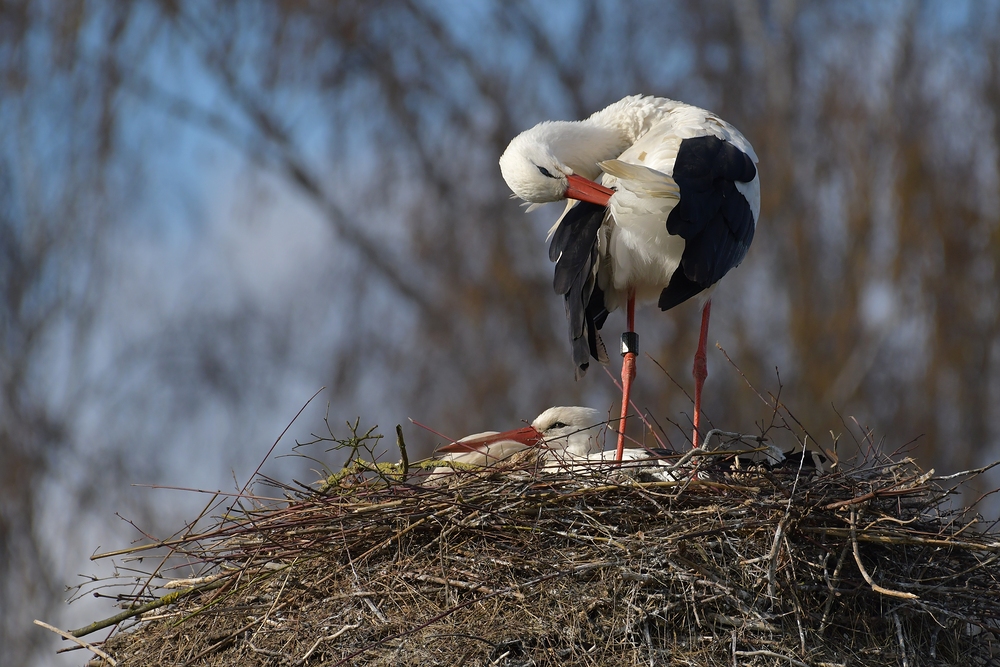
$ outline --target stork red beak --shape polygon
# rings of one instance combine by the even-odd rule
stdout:
[[[583,177],[574,174],[567,177],[568,185],[565,193],[565,197],[595,204],[601,206],[607,206],[609,200],[615,191]]]
[[[441,453],[460,453],[476,451],[496,442],[507,441],[513,441],[523,444],[527,447],[535,447],[542,443],[544,439],[541,433],[529,425],[523,428],[459,441],[440,447],[435,451]]]

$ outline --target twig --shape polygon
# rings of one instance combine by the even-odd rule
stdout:
[[[142,605],[122,612],[114,616],[98,621],[79,629],[70,631],[74,637],[82,637],[101,629],[115,625],[123,621],[160,607],[172,604],[187,596],[197,592],[207,591],[219,588],[228,581],[228,577],[202,585],[195,586],[171,593]]]
[[[256,629],[250,639],[252,639],[263,630],[263,625],[268,622],[270,615],[274,613],[279,606],[284,606],[286,603],[278,603],[293,572],[294,566],[298,559],[297,558],[286,566],[287,571],[286,576],[274,597],[270,607],[259,620],[260,627]]]
[[[832,510],[851,505],[859,504],[868,500],[872,500],[882,496],[889,496],[928,490],[926,487],[920,486],[934,473],[933,469],[925,473],[914,475],[879,489],[876,489],[866,494],[850,499],[831,503],[823,507],[823,509]],[[897,488],[912,482],[917,482],[916,486],[901,489]]]
[[[771,550],[767,560],[769,561],[767,574],[768,584],[768,597],[775,598],[775,579],[777,563],[781,540],[785,523],[789,513],[786,513],[779,521],[776,528]]]
[[[344,626],[334,634],[323,636],[317,639],[308,651],[300,658],[293,663],[293,667],[297,667],[303,665],[322,642],[334,640],[346,632],[361,626],[358,624],[350,624]]]
[[[760,656],[770,657],[784,660],[799,667],[811,667],[806,663],[802,662],[790,656],[767,650],[757,650],[755,651],[734,651],[734,655],[743,657]]]
[[[874,582],[863,565],[860,556],[856,532],[856,510],[852,508],[850,520],[850,529],[854,555],[856,563],[862,576],[875,592],[885,595],[905,599],[916,599],[920,597],[912,593],[891,590],[880,586]]]
[[[708,450],[708,446],[713,436],[726,436],[738,440],[742,442],[744,439],[758,441],[756,442],[761,443],[765,440],[760,436],[751,436],[735,432],[726,431],[721,429],[711,429],[705,436],[702,442],[701,449]]]
[[[458,580],[450,579],[424,574],[408,572],[404,572],[401,576],[423,582],[436,584],[444,586],[450,586],[462,589],[489,594],[494,594],[495,590],[484,585]]]
[[[399,466],[401,469],[401,481],[405,482],[409,469],[409,462],[401,425],[397,423],[396,427],[397,441],[397,446],[400,452],[400,461]]]
[[[413,424],[430,432],[446,441],[451,444],[457,443],[457,440],[449,437],[409,417],[409,421]]]
[[[790,517],[792,504],[800,477],[803,464],[804,463],[807,440],[803,442],[803,455],[799,461],[799,466],[786,504],[785,511],[776,528],[771,551],[769,556],[768,579],[768,596],[773,598],[775,594],[775,579],[778,556],[780,552],[780,546],[785,526]]]
[[[228,572],[218,572],[213,574],[200,577],[192,578],[172,579],[163,584],[162,588],[170,590],[180,588],[187,588],[210,583],[228,575]]]
[[[924,538],[913,535],[892,535],[864,533],[853,538],[858,541],[899,545],[916,545],[946,547],[951,547],[964,549],[995,552],[1000,550],[1000,542],[976,543],[971,541],[930,538]],[[850,537],[853,532],[849,529],[819,526],[802,526],[798,529],[804,532],[817,532],[833,536]]]
[[[948,475],[933,478],[934,481],[939,481],[948,480],[963,476],[979,475],[999,465],[1000,465],[1000,461],[996,461],[988,465],[979,468],[962,471]]]
[[[191,543],[193,538],[187,535],[179,538],[157,541],[114,551],[101,553],[90,556],[91,561],[117,556],[130,555],[145,551],[164,547],[173,550],[178,546]],[[198,539],[206,539],[224,536],[236,530],[246,527],[252,527],[254,523],[253,519],[240,523],[232,523],[224,526],[220,524],[220,528],[194,537]]]
[[[900,647],[903,667],[909,667],[909,663],[907,657],[907,653],[900,619],[898,613],[894,613],[892,614],[894,621],[897,637]]]
[[[823,614],[818,632],[821,637],[824,634],[828,623],[829,617],[833,602],[836,596],[835,586],[839,578],[842,567],[849,549],[849,544],[845,543],[842,549],[833,573],[832,580],[827,577],[827,585],[829,590],[829,594],[825,603]],[[824,569],[824,577],[825,575],[825,567]]]
[[[357,561],[362,561],[375,552],[382,548],[391,544],[407,533],[413,530],[422,524],[426,522],[429,517],[424,517],[406,527],[362,554],[355,559]],[[430,515],[435,516],[441,512]]]
[[[37,625],[42,627],[66,639],[71,641],[88,650],[105,660],[113,667],[117,666],[117,661],[108,654],[95,646],[79,638],[71,633],[66,632],[49,624],[36,619],[32,622]]]
[[[261,460],[253,474],[249,477],[247,482],[241,490],[239,496],[245,494],[247,489],[271,455],[278,444],[291,427],[302,413],[319,394],[326,389],[321,386],[302,406],[296,414],[279,435],[271,446],[263,459]],[[228,514],[232,512],[235,505],[230,507]]]
[[[750,381],[740,367],[731,359],[726,350],[716,343],[716,348],[720,350],[730,365],[732,365],[743,379],[749,389],[768,407],[774,407],[776,411],[778,406],[776,400],[774,404],[763,397]]]

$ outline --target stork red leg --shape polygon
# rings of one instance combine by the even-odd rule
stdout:
[[[623,455],[627,414],[630,402],[631,386],[636,374],[635,363],[638,337],[634,332],[634,290],[629,289],[627,300],[627,325],[628,331],[623,335],[622,346],[623,361],[622,370],[622,393],[621,416],[619,424],[619,432],[616,451],[616,460],[621,462]]]
[[[702,390],[704,382],[707,377],[706,344],[711,308],[711,301],[709,298],[703,309],[699,341],[695,356],[692,374],[695,380],[695,390],[692,444],[696,449],[699,445],[699,432]]]

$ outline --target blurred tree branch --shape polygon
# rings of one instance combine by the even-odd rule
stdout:
[[[945,22],[943,4],[717,0],[613,3],[589,0],[555,15],[547,3],[531,1],[440,4],[426,0],[316,2],[155,0],[57,5],[27,0],[0,9],[0,371],[0,607],[26,594],[51,599],[56,587],[44,577],[45,538],[38,533],[39,481],[60,475],[59,460],[96,444],[75,441],[74,424],[86,396],[127,460],[137,426],[153,412],[189,422],[223,396],[235,424],[284,387],[277,379],[298,360],[297,382],[331,386],[330,401],[349,413],[404,410],[462,433],[537,414],[545,405],[583,403],[609,408],[612,387],[599,372],[573,383],[561,303],[551,291],[543,234],[558,212],[522,215],[500,178],[495,161],[513,135],[543,118],[582,118],[609,102],[642,91],[709,107],[741,128],[759,153],[763,197],[760,229],[746,263],[719,290],[716,334],[757,387],[781,372],[783,395],[812,433],[844,430],[836,409],[900,443],[922,433],[927,467],[964,467],[996,450],[1000,432],[994,409],[1000,390],[1000,297],[995,296],[1000,259],[1000,9],[957,2]],[[102,378],[90,377],[92,338],[121,292],[109,277],[133,235],[154,234],[134,217],[133,200],[155,199],[169,184],[143,182],[143,169],[170,146],[179,127],[193,127],[225,144],[252,165],[241,182],[246,207],[223,222],[249,234],[255,208],[269,205],[256,189],[265,173],[288,198],[309,203],[334,233],[319,267],[273,304],[244,293],[213,295],[205,284],[174,312],[143,300],[122,318],[151,319],[150,332],[101,341],[116,357]],[[684,386],[698,309],[681,307],[666,315],[648,310],[649,350]],[[737,379],[713,367],[706,412],[726,424],[766,423],[768,416]],[[691,409],[683,394],[656,372],[648,372],[636,393],[655,416],[678,421]],[[3,618],[0,640],[17,662],[32,649],[14,621]],[[205,186],[204,202],[177,216],[208,220],[217,194]],[[222,167],[166,156],[204,180]],[[157,131],[166,136],[148,154],[145,143]],[[183,200],[200,194],[169,191],[165,198]],[[288,229],[306,223],[288,212]],[[41,581],[35,592],[17,582]]]

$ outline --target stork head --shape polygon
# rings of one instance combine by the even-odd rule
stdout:
[[[523,132],[512,140],[499,160],[501,172],[507,184],[518,198],[531,203],[548,203],[570,198],[605,205],[613,191],[592,181],[601,173],[597,163],[609,157],[615,157],[621,152],[616,148],[620,142],[602,129],[593,137],[580,123],[562,122],[545,122]]]
[[[502,175],[512,192],[522,200],[533,203],[547,203],[564,199],[568,183],[567,177],[574,173],[573,169],[555,156],[551,150],[551,146],[544,142],[545,136],[539,129],[551,124],[543,124],[522,133],[513,139],[501,157],[499,162]]]
[[[572,457],[584,457],[602,450],[602,446],[599,440],[600,433],[607,421],[598,410],[585,407],[553,407],[546,410],[532,422],[532,427],[541,435],[542,441],[541,445],[549,450],[557,458],[561,453]]]
[[[488,466],[526,449],[536,447],[544,449],[546,458],[573,457],[583,457],[602,450],[598,437],[605,422],[599,411],[584,407],[552,407],[543,412],[529,426],[501,433],[491,432],[476,434],[438,448],[435,454],[463,463]]]

